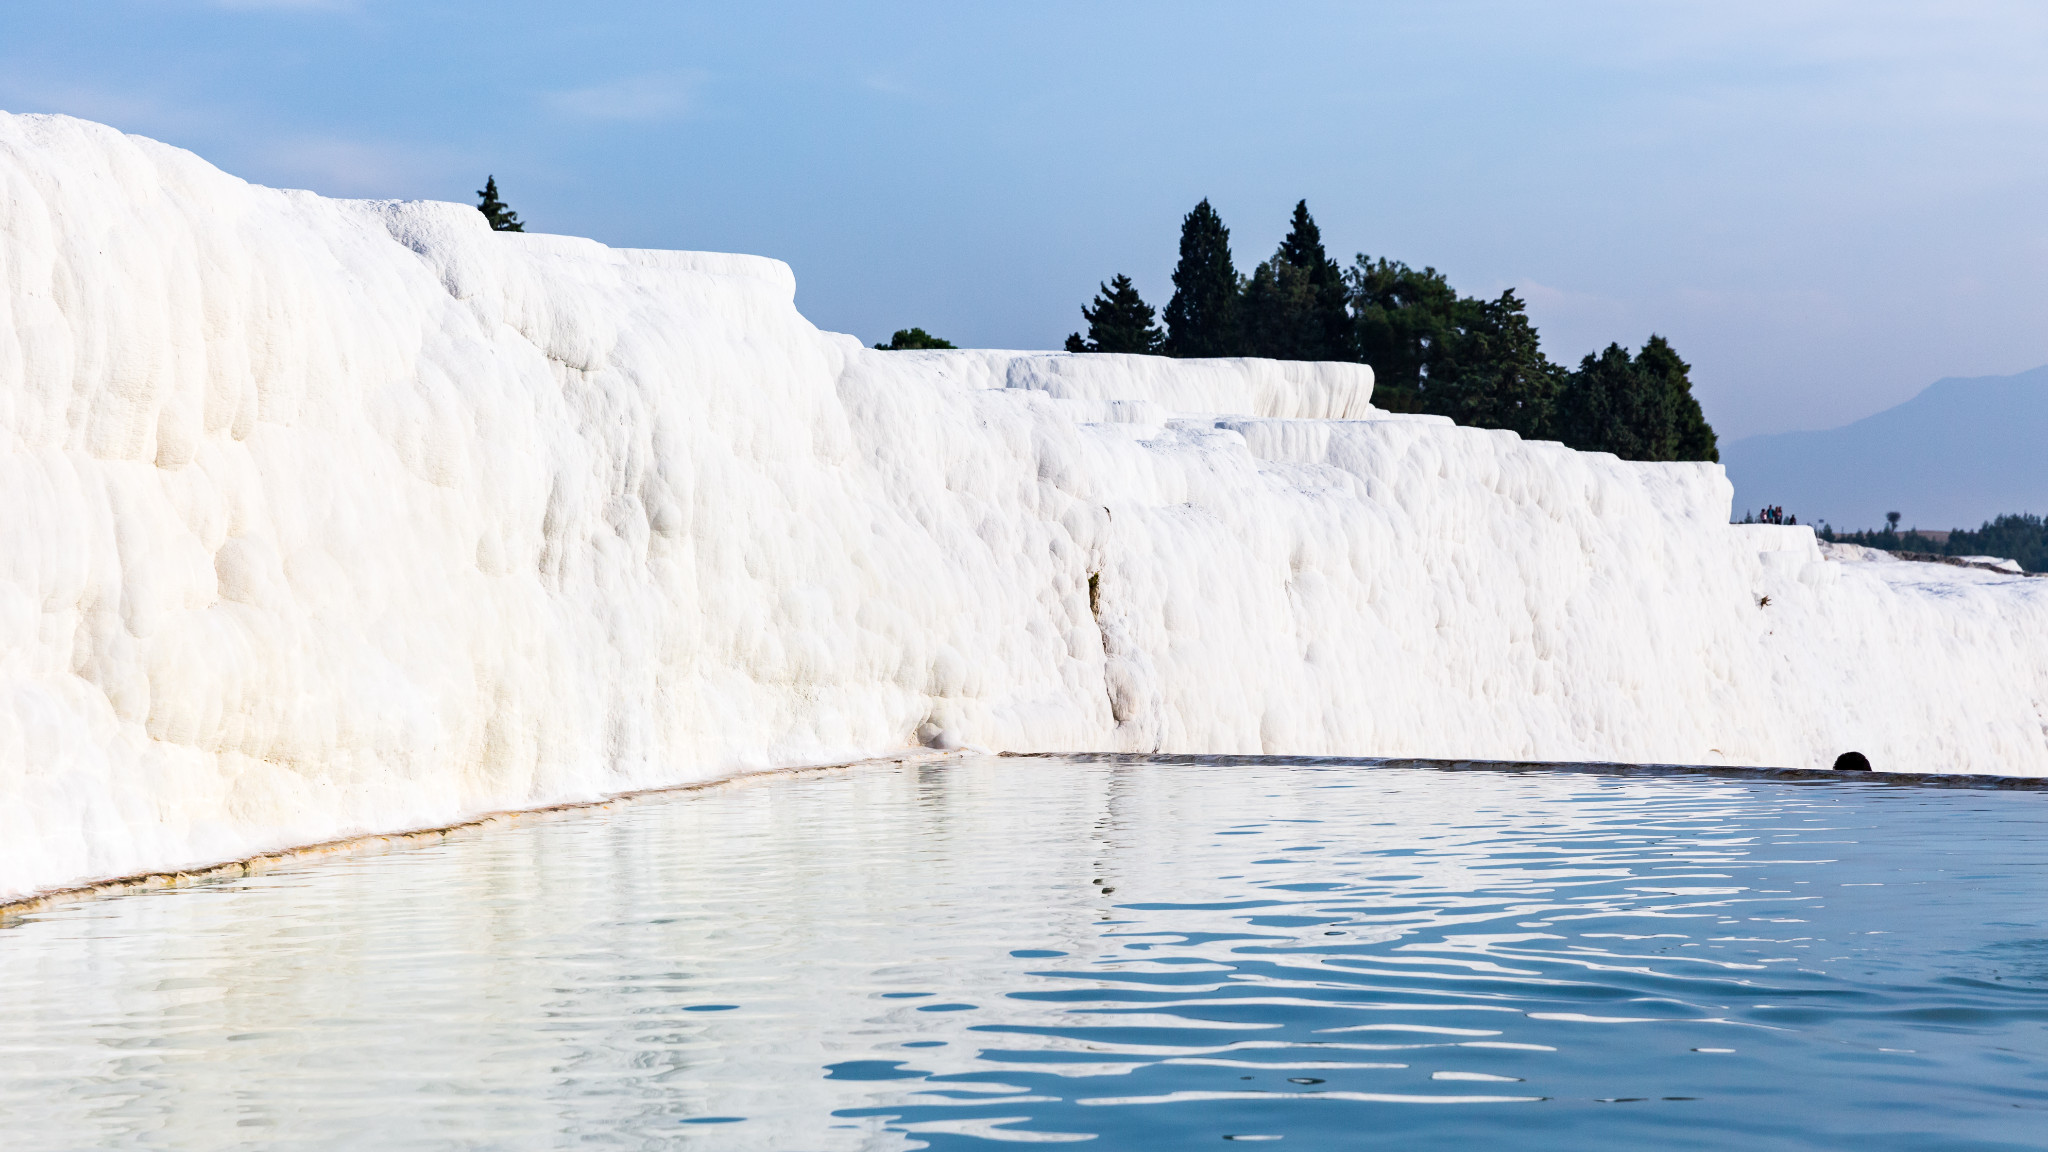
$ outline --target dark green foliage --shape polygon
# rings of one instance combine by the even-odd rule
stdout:
[[[2005,514],[1985,523],[1977,530],[1953,530],[1944,541],[1925,536],[1914,530],[1898,532],[1895,514],[1889,514],[1887,527],[1881,530],[1838,533],[1826,526],[1818,533],[1823,539],[1863,545],[1887,550],[1951,556],[1991,556],[2015,560],[2029,573],[2048,572],[2048,521],[2038,514]]]
[[[1526,305],[1510,290],[1494,301],[1460,297],[1433,267],[1418,272],[1402,263],[1362,256],[1348,274],[1358,357],[1375,368],[1374,403],[1391,410],[1446,415],[1465,425],[1509,429],[1533,439],[1554,437],[1552,416],[1556,395],[1566,376],[1542,354],[1537,332],[1526,317]]]
[[[1326,254],[1316,225],[1302,200],[1295,206],[1290,229],[1273,258],[1259,265],[1244,284],[1240,308],[1243,354],[1286,360],[1352,360],[1352,334],[1343,273]]]
[[[1556,430],[1560,439],[1579,450],[1611,452],[1625,459],[1650,461],[1719,460],[1716,440],[1689,388],[1689,368],[1661,336],[1652,336],[1636,358],[1615,343],[1598,355],[1588,355],[1565,383],[1557,403]]]
[[[1361,254],[1347,276],[1354,322],[1357,358],[1372,366],[1375,379],[1374,404],[1395,412],[1423,412],[1423,381],[1431,374],[1431,365],[1457,326],[1456,314],[1459,298],[1444,276],[1431,267],[1418,272],[1401,263],[1382,258],[1375,261]]]
[[[494,176],[487,175],[486,187],[478,192],[480,199],[478,209],[486,218],[492,230],[499,231],[523,232],[523,224],[515,213],[500,199]]]
[[[1317,310],[1317,293],[1304,270],[1277,258],[1260,263],[1245,280],[1239,302],[1240,342],[1233,353],[1282,360],[1318,360],[1332,358],[1323,354],[1323,340],[1312,324]]]
[[[1374,403],[1389,410],[1441,414],[1469,426],[1510,429],[1526,437],[1556,439],[1581,450],[1608,451],[1632,460],[1719,460],[1715,436],[1690,388],[1689,367],[1662,336],[1652,336],[1637,357],[1615,344],[1570,372],[1548,361],[1522,301],[1510,290],[1494,301],[1460,297],[1438,271],[1361,255],[1347,275],[1358,357],[1375,371]]]
[[[943,339],[931,335],[920,327],[896,331],[889,342],[885,344],[879,343],[873,346],[879,350],[952,349],[956,346]]]
[[[1952,555],[1985,555],[2014,559],[2028,572],[2048,572],[2048,523],[2042,516],[2023,514],[2003,515],[1984,523],[1978,531],[1953,531],[1947,542],[1947,554]]]
[[[1556,416],[1563,441],[1582,450],[1611,452],[1626,459],[1657,459],[1658,441],[1652,430],[1669,422],[1656,406],[1660,395],[1639,387],[1633,358],[1620,345],[1611,343],[1601,354],[1587,355],[1573,374]]]
[[[1361,360],[1375,371],[1374,404],[1393,411],[1443,414],[1466,426],[1511,430],[1525,437],[1560,440],[1572,447],[1650,461],[1718,461],[1716,437],[1690,387],[1689,367],[1662,336],[1653,335],[1635,356],[1616,344],[1569,370],[1547,360],[1522,300],[1511,290],[1492,300],[1461,297],[1435,268],[1414,269],[1397,261],[1360,255],[1354,267],[1342,271],[1330,260],[1304,200],[1294,207],[1290,230],[1273,256],[1241,279],[1235,271],[1227,229],[1206,198],[1183,219],[1174,295],[1164,311],[1166,338],[1157,344],[1150,311],[1121,275],[1082,311],[1090,325],[1088,338],[1076,332],[1065,343],[1069,351],[1159,351],[1181,357],[1253,355],[1281,360]]]
[[[1155,321],[1155,310],[1144,302],[1128,277],[1119,273],[1100,290],[1092,305],[1083,305],[1081,311],[1089,325],[1086,340],[1077,332],[1066,339],[1066,351],[1074,352],[1157,354],[1165,338]]]
[[[1453,313],[1455,323],[1437,348],[1422,388],[1428,411],[1450,416],[1463,426],[1509,429],[1527,438],[1555,438],[1554,413],[1559,392],[1570,377],[1547,360],[1540,348],[1539,336],[1525,314],[1526,304],[1510,289],[1495,300],[1460,299]]]
[[[1667,395],[1670,421],[1668,444],[1670,454],[1665,460],[1719,462],[1717,438],[1691,390],[1688,364],[1682,360],[1664,337],[1653,334],[1637,357],[1638,372]]]
[[[1950,554],[1948,543],[1940,539],[1923,535],[1915,528],[1901,533],[1892,525],[1881,531],[1867,531],[1838,533],[1829,526],[1823,525],[1815,532],[1819,538],[1833,542],[1853,543],[1889,551],[1905,551],[1939,556]],[[1971,555],[1984,554],[1971,549],[1965,549],[1955,555]],[[1746,512],[1744,523],[1759,522]]]
[[[1168,328],[1164,351],[1176,357],[1206,357],[1239,355],[1241,350],[1237,311],[1239,283],[1229,246],[1229,231],[1205,198],[1185,217],[1180,242],[1180,257],[1172,277],[1176,289],[1163,314]]]

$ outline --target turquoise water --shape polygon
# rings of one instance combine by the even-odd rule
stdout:
[[[457,1148],[956,1149],[1022,1141],[1170,1150],[1249,1140],[1318,1149],[1975,1149],[2048,1147],[2048,795],[1709,778],[1487,773],[1354,766],[1107,764],[988,759],[807,777],[483,831],[412,851],[320,862],[254,878],[64,906],[0,928],[0,1142],[11,1148]]]

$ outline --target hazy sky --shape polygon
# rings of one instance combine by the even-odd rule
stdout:
[[[0,7],[0,109],[78,114],[183,146],[250,180],[337,195],[472,200],[487,171],[534,230],[587,235],[613,245],[730,250],[776,255],[796,267],[800,307],[819,325],[874,340],[913,324],[975,347],[1056,348],[1099,281],[1121,270],[1163,306],[1182,213],[1206,195],[1231,227],[1241,269],[1271,254],[1295,200],[1306,196],[1335,256],[1368,252],[1440,268],[1466,293],[1523,292],[1551,355],[1562,360],[1661,331],[1693,364],[1696,389],[1721,435],[1838,425],[1900,401],[1938,377],[2013,372],[2048,362],[2048,4],[2008,3],[1609,2],[837,4],[352,0],[10,0]]]

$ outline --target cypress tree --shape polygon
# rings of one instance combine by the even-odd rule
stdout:
[[[1295,206],[1290,231],[1271,260],[1261,263],[1246,280],[1239,312],[1246,354],[1284,360],[1333,360],[1353,358],[1351,326],[1342,271],[1327,257],[1316,226],[1303,201]]]
[[[1090,305],[1083,305],[1081,311],[1088,324],[1087,339],[1075,332],[1066,339],[1066,350],[1072,352],[1158,354],[1165,339],[1155,321],[1155,310],[1144,302],[1127,275],[1118,274],[1108,284],[1100,285],[1100,291]]]
[[[500,198],[493,176],[487,175],[486,187],[478,192],[480,199],[478,209],[486,218],[492,230],[497,231],[523,232],[523,224],[518,217]]]
[[[1298,202],[1293,211],[1289,233],[1282,241],[1276,258],[1304,272],[1308,288],[1307,310],[1297,321],[1298,340],[1304,359],[1350,359],[1352,355],[1352,323],[1347,307],[1346,285],[1342,269],[1326,254],[1318,227],[1307,209],[1305,199]]]
[[[1303,272],[1277,257],[1259,264],[1244,280],[1237,310],[1242,354],[1275,359],[1312,359],[1317,357],[1301,355],[1298,320],[1308,293]]]
[[[1271,358],[1287,358],[1276,353],[1286,342],[1283,298],[1294,285],[1282,286],[1277,259],[1259,263],[1242,281],[1237,304],[1237,315],[1242,354]]]
[[[1179,261],[1173,273],[1174,293],[1164,311],[1168,330],[1165,347],[1167,354],[1178,357],[1216,357],[1242,354],[1237,313],[1239,283],[1229,247],[1229,231],[1205,198],[1184,218]]]
[[[1690,387],[1689,367],[1662,336],[1653,334],[1637,357],[1638,372],[1665,393],[1670,422],[1668,440],[1669,460],[1719,462],[1717,439]]]

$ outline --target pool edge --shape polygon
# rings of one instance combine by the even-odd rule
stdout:
[[[63,905],[139,891],[170,888],[261,874],[282,867],[326,857],[366,856],[401,850],[488,827],[684,795],[753,785],[780,779],[874,767],[940,763],[986,753],[969,749],[943,752],[915,749],[896,754],[828,764],[791,766],[738,773],[688,783],[630,790],[587,800],[488,812],[445,825],[351,836],[278,849],[246,857],[186,868],[127,875],[52,889],[0,902],[0,929],[23,917]]]
[[[1503,760],[1455,758],[1231,754],[989,751],[969,748],[950,751],[908,750],[897,754],[829,764],[793,766],[734,774],[701,781],[621,792],[589,800],[489,812],[446,825],[346,837],[276,850],[212,864],[107,879],[40,892],[0,902],[0,928],[26,916],[58,906],[136,891],[175,887],[254,875],[322,857],[373,855],[496,825],[795,777],[871,767],[935,764],[982,756],[1022,759],[1057,759],[1083,763],[1182,765],[1240,764],[1313,767],[1418,768],[1437,771],[1545,772],[1652,777],[1696,776],[1798,783],[1856,784],[2021,791],[2048,791],[2048,778],[1974,774],[1855,772],[1780,767]]]
[[[1063,752],[1003,752],[995,754],[1007,758],[1063,759],[1086,763],[1138,763],[1199,765],[1231,763],[1274,766],[1333,766],[1415,768],[1442,771],[1554,772],[1602,775],[1663,777],[1692,775],[1798,783],[1872,784],[1986,790],[2048,791],[2048,777],[2007,776],[1983,774],[1874,771],[1867,772],[1756,766],[1658,764],[1458,758],[1226,754]]]

